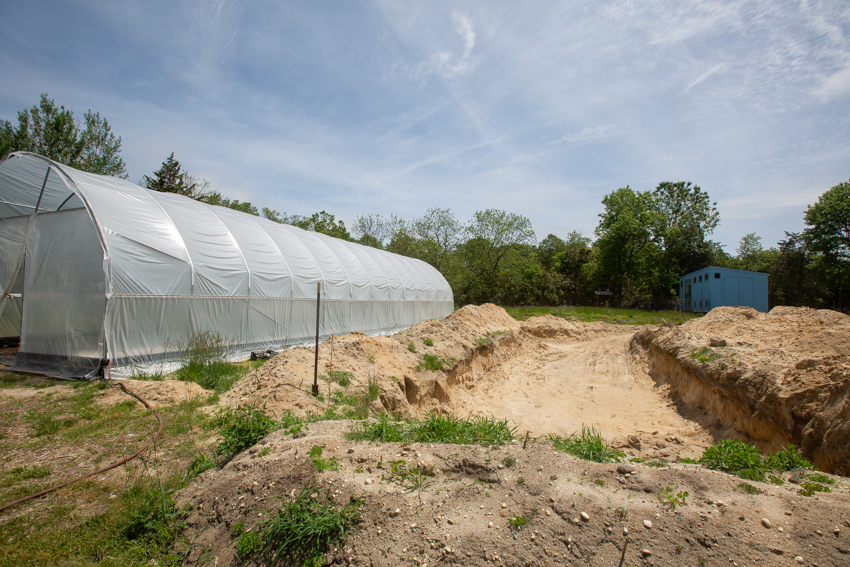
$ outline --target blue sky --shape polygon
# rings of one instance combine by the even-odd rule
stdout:
[[[802,213],[822,192],[850,177],[850,6],[849,2],[719,1],[451,1],[138,2],[5,0],[0,11],[0,117],[14,121],[17,111],[34,105],[42,91],[80,116],[89,108],[100,111],[123,141],[123,155],[133,182],[154,171],[172,151],[192,175],[208,179],[222,194],[296,215],[327,209],[350,224],[360,212],[415,218],[429,207],[449,208],[463,221],[483,208],[503,209],[529,217],[540,240],[550,232],[564,237],[573,229],[592,237],[604,195],[625,185],[645,191],[664,181],[693,181],[717,202],[722,222],[713,236],[732,254],[744,233],[756,232],[767,247],[803,226]]]

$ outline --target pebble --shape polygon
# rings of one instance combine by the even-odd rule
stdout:
[[[792,514],[792,512],[787,510],[783,513],[786,515],[791,516]]]
[[[547,509],[545,512],[545,513],[547,516],[551,516],[552,514],[552,512],[551,511]],[[837,529],[836,532],[837,534]]]
[[[629,531],[627,527],[624,527],[623,529],[623,533],[624,535],[628,535],[629,533]]]
[[[784,528],[782,527],[780,527],[779,526],[778,531],[782,533],[783,531],[784,533]]]
[[[507,508],[507,504],[505,503],[501,503],[501,507],[504,509],[505,508]]]
[[[455,523],[455,521],[451,519],[448,519],[447,521],[450,525],[454,525]]]
[[[823,532],[820,530],[816,530],[816,534],[820,536],[823,536]]]
[[[488,524],[488,528],[493,528],[494,524],[493,522],[489,522]]]
[[[585,521],[589,521],[590,517],[586,512],[582,512],[581,514],[581,518]]]
[[[380,528],[377,529],[377,534],[380,535],[382,534],[382,529]]]
[[[833,531],[833,532],[837,537],[840,533],[840,530],[838,526],[836,526]]]
[[[772,526],[772,524],[769,519],[765,518],[761,518],[761,523],[765,528],[770,529]]]
[[[804,563],[804,559],[800,556],[796,556],[795,559],[795,560],[798,564],[802,564]]]
[[[390,517],[395,517],[399,515],[400,513],[400,509],[396,508],[395,510],[391,511],[388,513]]]
[[[647,557],[653,554],[652,553],[649,549],[643,549],[641,552],[644,557]]]
[[[372,479],[368,478],[363,482],[367,485],[369,485],[373,483]]]
[[[648,529],[652,528],[652,522],[649,520],[644,520],[643,522],[644,526]]]

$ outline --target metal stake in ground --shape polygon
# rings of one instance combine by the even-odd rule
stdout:
[[[317,398],[319,393],[319,388],[317,380],[318,378],[318,359],[319,337],[320,302],[321,284],[319,281],[317,284],[317,298],[316,333],[315,350],[314,373],[314,383],[312,387],[312,394]]]

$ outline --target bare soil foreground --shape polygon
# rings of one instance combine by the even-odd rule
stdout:
[[[334,419],[279,429],[218,467],[205,471],[176,495],[177,507],[187,510],[188,565],[261,565],[265,562],[236,554],[242,534],[256,532],[284,505],[304,496],[340,507],[354,499],[362,502],[362,517],[343,542],[334,544],[324,558],[326,564],[376,566],[457,564],[474,565],[733,565],[850,565],[850,485],[850,466],[850,317],[827,311],[778,307],[767,315],[745,308],[721,308],[682,325],[634,327],[572,322],[553,316],[538,316],[519,323],[498,306],[465,306],[442,321],[427,320],[397,335],[373,338],[358,332],[323,342],[319,349],[320,400],[311,395],[314,349],[296,348],[280,354],[241,379],[209,409],[253,407],[276,419],[347,411],[422,419],[434,414],[508,418],[518,437],[502,446],[354,441],[346,436],[365,421]],[[710,445],[727,437],[756,443],[767,455],[793,442],[823,471],[820,493],[804,490],[810,471],[773,472],[771,483],[744,479],[693,464]],[[625,455],[621,462],[602,464],[579,459],[557,450],[548,435],[567,436],[591,425]],[[195,385],[169,381],[133,383],[163,409],[196,395]],[[62,385],[36,390],[24,386],[0,391],[0,407],[34,399],[61,398]],[[5,438],[25,438],[29,424],[1,422]],[[98,394],[98,404],[125,404],[126,398],[106,389]],[[30,462],[21,450],[0,465],[6,471]],[[13,511],[19,515],[45,504],[44,499]]]

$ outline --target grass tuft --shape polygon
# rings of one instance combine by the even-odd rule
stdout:
[[[549,441],[556,449],[585,460],[601,463],[621,461],[625,456],[624,452],[611,448],[603,439],[600,432],[594,428],[583,425],[581,434],[574,433],[565,438],[555,435],[548,435]]]
[[[344,542],[351,528],[360,521],[364,500],[352,497],[349,503],[338,510],[329,499],[329,488],[323,498],[319,487],[313,480],[305,485],[294,499],[290,500],[280,498],[282,505],[279,511],[261,526],[261,531],[263,543],[260,552],[266,563],[276,565],[280,563],[296,565],[319,565],[322,557],[335,542]]]
[[[226,362],[224,358],[227,352],[231,350],[232,342],[217,331],[193,331],[187,343],[177,342],[176,347],[179,353],[178,359],[182,366],[172,375],[178,380],[194,382],[206,389],[221,392],[228,390],[237,380],[249,372],[249,368]]]
[[[234,409],[227,408],[216,417],[215,423],[221,427],[222,440],[217,449],[218,454],[230,455],[254,445],[260,440],[280,426],[261,411],[251,407]]]

